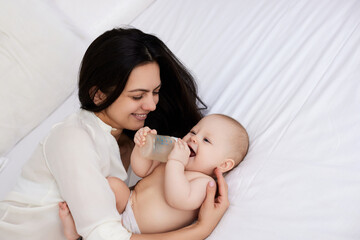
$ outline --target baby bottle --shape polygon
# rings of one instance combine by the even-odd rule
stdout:
[[[140,149],[141,153],[145,159],[146,158],[162,162],[167,162],[169,153],[170,153],[174,145],[174,144],[177,140],[177,138],[169,136],[149,134],[146,135],[146,140],[145,145],[143,145]]]

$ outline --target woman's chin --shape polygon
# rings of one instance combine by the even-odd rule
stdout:
[[[138,121],[131,124],[131,125],[126,128],[126,129],[134,131],[136,131],[143,127],[144,127],[145,121]]]

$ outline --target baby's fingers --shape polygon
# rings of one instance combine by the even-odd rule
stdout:
[[[190,150],[186,142],[181,139],[178,139],[177,143],[178,143],[181,149],[185,150],[190,152]]]
[[[190,152],[190,150],[187,144],[187,143],[180,139],[178,139],[174,146],[174,150],[179,152],[180,153],[185,156],[189,156]]]
[[[140,130],[135,134],[134,139],[134,141],[136,145],[141,145],[142,144],[142,140],[143,136],[140,134]]]
[[[152,130],[148,127],[144,127],[140,129],[139,132],[140,136],[145,137],[148,133],[149,132]]]
[[[144,145],[146,140],[146,135],[150,132],[151,132],[155,131],[155,135],[156,134],[156,130],[152,130],[148,127],[142,127],[144,128],[139,129],[136,133],[134,137],[134,140],[135,144],[139,145],[140,146]]]

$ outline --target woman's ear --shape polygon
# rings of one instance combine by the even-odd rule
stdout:
[[[232,159],[225,159],[218,167],[221,171],[223,173],[230,171],[233,167],[234,169],[235,163],[236,162]]]
[[[89,92],[90,96],[94,95],[93,99],[94,104],[98,106],[99,105],[104,102],[107,96],[99,89],[97,89],[97,86],[93,86],[90,90]],[[94,91],[96,91],[95,94],[94,93]]]

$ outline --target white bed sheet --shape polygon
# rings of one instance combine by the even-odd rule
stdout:
[[[208,112],[219,112],[231,115],[244,124],[248,130],[251,141],[249,154],[241,165],[227,176],[231,207],[209,239],[249,239],[253,240],[274,239],[360,239],[360,230],[357,225],[360,221],[360,124],[360,1],[294,1],[214,1],[173,1],[159,0],[131,24],[148,32],[154,33],[164,40],[196,75],[201,95],[210,108]]]
[[[209,113],[219,112],[231,115],[240,121],[248,130],[251,142],[249,153],[244,162],[226,177],[229,187],[230,208],[209,239],[249,239],[253,240],[304,239],[331,239],[353,240],[360,238],[360,204],[360,158],[360,28],[360,2],[355,0],[342,1],[281,0],[260,1],[232,0],[223,1],[209,0],[190,1],[157,0],[130,24],[147,32],[154,33],[164,41],[196,76],[201,96],[209,106]],[[6,156],[11,160],[7,167],[0,175],[0,183],[12,178],[8,175],[25,161],[21,153],[25,146],[35,145],[32,140],[19,144]],[[51,126],[50,122],[63,117],[76,106],[76,98],[74,94],[54,115],[52,120],[40,126],[39,132]],[[13,158],[22,159],[16,163]]]

